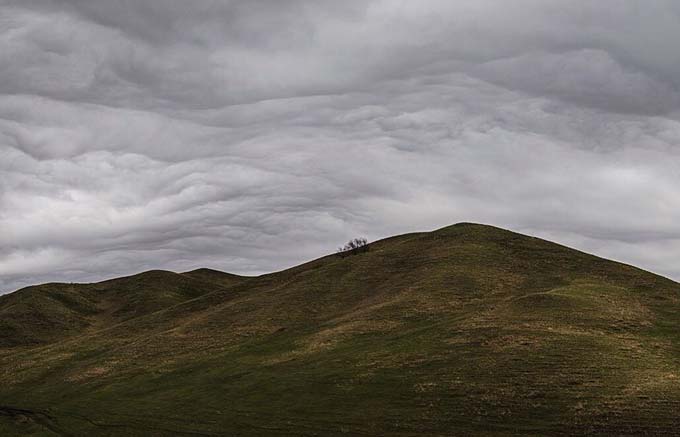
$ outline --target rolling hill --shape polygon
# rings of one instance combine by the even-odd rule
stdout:
[[[431,232],[402,235],[372,243],[368,252],[346,257],[332,255],[280,272],[254,277],[243,277],[206,269],[183,273],[155,271],[93,284],[47,284],[29,287],[0,298],[0,435],[128,435],[151,436],[190,435],[397,435],[669,435],[680,431],[680,284],[636,268],[597,257],[550,242],[485,225],[462,223]]]

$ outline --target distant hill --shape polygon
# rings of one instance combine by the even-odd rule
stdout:
[[[344,257],[330,255],[284,271],[256,277],[243,277],[207,269],[183,273],[155,271],[93,284],[43,284],[0,296],[0,435],[70,436],[273,435],[574,435],[677,435],[680,425],[680,284],[631,266],[610,261],[539,239],[484,225],[462,223],[431,232],[402,235],[372,243],[368,252]]]

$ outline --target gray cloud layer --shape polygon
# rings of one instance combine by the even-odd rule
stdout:
[[[282,268],[329,252],[348,238],[363,234],[372,239],[402,232],[430,229],[460,221],[481,221],[539,235],[680,279],[680,131],[680,6],[675,1],[516,1],[511,8],[506,1],[222,1],[0,0],[0,292],[47,280],[88,281],[154,268],[185,269],[206,266],[239,273],[257,273]]]

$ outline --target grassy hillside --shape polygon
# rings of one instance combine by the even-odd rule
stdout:
[[[165,271],[150,271],[135,275],[92,284],[63,284],[55,283],[29,287],[8,295],[0,297],[0,347],[37,345],[60,341],[72,336],[114,325],[123,321],[148,314],[221,289],[223,285],[235,283],[242,277],[203,269],[182,274]]]
[[[680,285],[645,271],[585,254],[550,242],[483,225],[459,224],[432,232],[398,236],[371,244],[369,252],[343,258],[332,255],[280,272],[249,279],[205,269],[181,274],[157,271],[91,285],[45,284],[0,297],[0,435],[401,435],[659,434],[676,433],[680,420]]]

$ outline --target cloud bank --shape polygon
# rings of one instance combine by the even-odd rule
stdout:
[[[331,252],[349,238],[365,234],[369,239],[467,221],[489,223],[544,237],[680,279],[680,89],[680,6],[675,1],[516,1],[510,9],[505,1],[218,1],[0,0],[0,293],[44,281],[92,281],[154,268],[182,270],[205,266],[252,275],[279,269]]]

